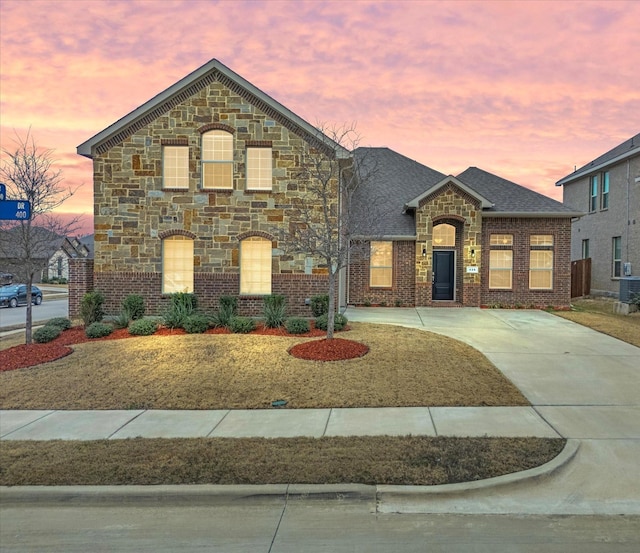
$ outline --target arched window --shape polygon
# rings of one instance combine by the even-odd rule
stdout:
[[[202,134],[202,187],[205,189],[233,189],[233,134],[222,130],[213,130]]]
[[[240,294],[259,295],[266,295],[271,294],[272,254],[272,242],[267,239],[256,236],[252,236],[241,241],[240,246]]]
[[[440,246],[451,247],[455,246],[456,234],[456,230],[454,226],[449,224],[443,223],[433,227],[433,246]]]
[[[194,273],[193,266],[193,255],[194,249],[193,240],[185,236],[179,235],[168,236],[163,241],[162,268],[162,281],[163,293],[168,294],[182,292],[193,292],[194,287],[193,282]]]

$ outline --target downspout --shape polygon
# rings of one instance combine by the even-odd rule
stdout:
[[[629,262],[629,253],[630,231],[630,223],[631,225],[630,216],[630,159],[627,159],[627,216],[626,243],[626,262]]]

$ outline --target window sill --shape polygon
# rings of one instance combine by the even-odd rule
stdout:
[[[190,188],[162,188],[161,190],[164,192],[189,192],[190,190]]]
[[[219,193],[223,192],[230,193],[234,192],[234,188],[199,188],[198,191],[200,193]]]

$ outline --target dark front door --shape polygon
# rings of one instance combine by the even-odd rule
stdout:
[[[432,296],[433,300],[454,300],[454,295],[455,274],[454,265],[454,251],[439,251],[435,250],[433,253],[433,283]]]

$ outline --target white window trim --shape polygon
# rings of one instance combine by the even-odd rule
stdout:
[[[393,287],[393,241],[372,241],[370,244],[369,285],[370,288],[382,288],[387,289]],[[373,255],[375,247],[375,244],[382,244],[389,245],[390,247],[389,259],[390,263],[389,265],[373,265]],[[379,272],[375,270],[390,271],[388,284],[373,284],[373,278],[374,272]]]
[[[234,186],[234,162],[233,158],[234,144],[234,137],[232,133],[224,130],[215,129],[207,132],[202,135],[201,142],[201,188],[204,190],[233,190]],[[206,186],[205,181],[206,166],[223,165],[230,167],[230,182],[224,186],[217,185],[211,186]],[[231,145],[231,152],[217,153],[215,137],[224,137],[225,141],[230,141]],[[205,157],[205,150],[209,148],[204,145],[210,140],[212,141],[211,148],[213,152],[212,159]],[[216,157],[227,154],[230,156],[229,159],[216,159]]]
[[[162,183],[163,189],[189,190],[189,147],[185,145],[162,145],[162,175],[163,181]],[[172,162],[178,160],[178,156],[172,157],[166,155],[171,152],[181,152],[183,157],[186,152],[186,166],[178,168],[177,165],[170,165],[169,158]],[[178,169],[183,169],[185,174],[178,174]],[[167,175],[168,169],[176,174],[171,175]],[[184,184],[177,184],[181,181],[184,181]]]

